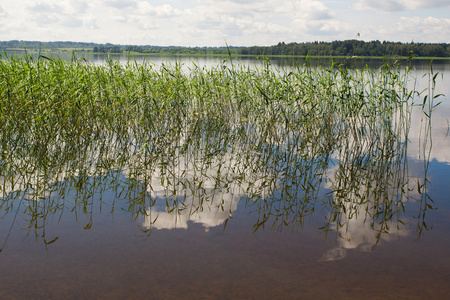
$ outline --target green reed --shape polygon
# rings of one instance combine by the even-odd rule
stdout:
[[[209,205],[232,212],[227,199],[245,199],[248,208],[259,215],[254,230],[268,226],[275,228],[302,226],[305,219],[313,213],[319,203],[328,210],[323,229],[342,228],[355,215],[362,214],[380,234],[387,232],[393,218],[399,224],[410,186],[406,156],[410,117],[417,91],[407,89],[409,70],[386,64],[379,70],[352,70],[334,62],[330,68],[315,68],[300,66],[286,70],[276,70],[267,60],[255,69],[226,62],[210,68],[187,68],[180,63],[159,66],[131,61],[125,64],[109,59],[101,67],[76,58],[69,62],[40,55],[37,59],[26,56],[19,58],[12,56],[0,60],[0,157],[1,211],[20,211],[12,205],[17,198],[27,218],[24,222],[42,236],[48,216],[67,209],[89,217],[85,229],[91,228],[95,200],[113,212],[117,205],[102,198],[102,192],[113,189],[117,199],[128,199],[126,209],[135,221],[140,215],[150,218],[150,228],[158,219],[147,210],[163,199],[166,211],[181,214],[187,210],[194,215]],[[323,187],[325,182],[330,192],[324,196]],[[45,243],[53,242],[56,238],[50,237]]]

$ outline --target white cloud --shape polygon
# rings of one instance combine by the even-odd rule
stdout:
[[[384,14],[382,19],[373,9],[392,11],[405,9],[406,0],[382,1],[361,0],[356,6],[366,11],[348,9],[348,2],[338,5],[328,0],[271,0],[197,0],[144,1],[140,0],[93,0],[89,1],[23,0],[2,3],[0,9],[0,30],[3,40],[18,39],[47,40],[63,40],[105,42],[125,44],[177,45],[184,46],[224,46],[225,41],[235,46],[274,45],[281,41],[290,42],[303,42],[319,40],[327,41],[354,38],[357,31],[361,33],[361,37],[367,40],[377,39],[382,40],[411,41],[412,30],[416,30],[414,40],[419,42],[422,38],[428,41],[448,41],[450,37],[445,22],[440,25],[435,22],[425,21],[427,17],[447,20],[441,16],[448,6],[447,1],[415,1],[408,3],[408,9],[440,7],[441,9],[434,11],[427,10],[428,16],[420,15],[421,21],[414,20],[410,15],[407,20],[393,14]],[[427,26],[442,31],[428,35]],[[432,13],[441,14],[440,18]]]
[[[93,29],[97,28],[93,17],[86,14],[89,8],[88,2],[82,1],[73,1],[59,2],[49,0],[45,1],[26,1],[22,7],[23,11],[22,13],[28,21],[22,20],[23,26],[29,27],[28,31],[39,30],[43,30],[55,28],[55,33],[60,32],[62,28],[80,28],[84,26],[89,29]],[[31,24],[37,25],[31,29]]]
[[[143,17],[134,17],[129,20],[133,23],[138,24],[139,28],[140,29],[145,31],[159,29],[160,27],[159,25],[150,19]]]
[[[142,14],[151,16],[164,17],[175,17],[180,15],[181,14],[181,10],[175,8],[169,5],[165,4],[161,6],[153,6],[151,5],[147,2],[140,2],[137,4],[137,8],[136,13],[138,14]]]
[[[376,0],[378,1],[370,0],[362,0],[355,4],[354,8],[358,10],[368,10],[368,9],[372,10],[391,11],[398,11],[405,10],[404,6],[398,1],[382,0]]]
[[[441,8],[450,7],[449,1],[445,0],[393,0],[360,0],[354,7],[359,10],[364,10],[368,9],[373,10],[378,10],[390,12],[397,11],[401,11],[422,9]]]
[[[103,5],[116,8],[118,9],[122,9],[136,6],[136,1],[134,0],[105,0],[107,1],[103,1]]]
[[[319,34],[329,36],[336,33],[336,28],[342,29],[347,27],[344,22],[335,20],[335,13],[329,9],[323,2],[298,0],[294,1],[286,1],[277,0],[273,1],[263,1],[254,3],[250,1],[204,1],[194,10],[189,11],[190,16],[193,21],[190,25],[200,30],[204,34],[212,37],[222,35],[222,40],[227,39],[229,44],[248,45],[248,36],[257,42],[252,45],[261,45],[267,40],[271,40],[270,44],[275,44],[280,41],[300,41],[302,36]],[[247,41],[244,44],[238,41]]]
[[[406,37],[405,41],[409,41],[413,40],[417,42],[447,42],[446,37],[450,37],[450,18],[436,18],[431,16],[426,18],[418,17],[401,17],[399,21],[392,24],[386,24],[375,27],[372,29],[384,40],[395,40],[395,36],[401,33]]]
[[[84,23],[83,20],[80,19],[76,17],[71,17],[64,19],[62,22],[63,25],[69,27],[79,27],[83,26]]]
[[[29,10],[33,12],[42,13],[48,13],[69,14],[71,15],[76,14],[80,14],[85,13],[89,6],[88,6],[87,2],[83,1],[70,1],[58,2],[51,0],[45,1],[34,1],[24,6]]]
[[[97,20],[92,16],[85,16],[83,19],[83,25],[92,30],[98,29],[99,27],[97,23]]]
[[[59,12],[61,11],[61,7],[56,4],[48,3],[36,3],[38,4],[34,4],[27,8],[31,11],[37,13],[46,13],[44,12],[51,13]]]
[[[295,8],[297,12],[296,17],[299,18],[303,18],[309,20],[325,20],[333,18],[335,14],[326,7],[322,2],[316,1],[300,1]]]

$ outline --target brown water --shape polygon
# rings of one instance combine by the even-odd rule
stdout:
[[[446,134],[449,106],[445,102],[433,117],[433,144],[427,172],[427,195],[434,201],[423,217],[419,212],[423,201],[404,201],[404,212],[400,209],[388,218],[370,216],[364,213],[364,206],[357,207],[352,215],[350,206],[343,206],[344,210],[332,210],[329,200],[333,182],[321,182],[318,191],[309,203],[302,194],[286,197],[286,189],[279,189],[273,194],[263,196],[264,201],[254,201],[247,193],[252,184],[266,190],[257,175],[243,184],[231,179],[228,186],[219,188],[210,182],[205,183],[205,202],[185,191],[174,193],[181,200],[170,213],[165,202],[166,189],[152,180],[153,192],[130,179],[131,175],[124,171],[100,178],[90,177],[80,186],[74,187],[74,180],[61,180],[58,188],[35,206],[34,214],[23,208],[30,203],[19,193],[6,195],[0,207],[0,299],[330,299],[446,299],[450,293],[450,142]],[[423,178],[424,162],[418,149],[418,121],[414,118],[411,128],[406,172],[411,179]],[[343,227],[336,229],[336,223],[331,223],[327,235],[322,227],[334,213],[340,218]],[[158,199],[152,206],[148,200],[137,203],[140,193]],[[377,220],[390,227],[376,238]],[[336,178],[337,171],[335,162],[328,165],[329,178]],[[361,177],[354,182],[363,191],[368,182]],[[338,198],[338,189],[334,189],[330,199]],[[411,186],[411,197],[420,198]],[[450,94],[446,86],[440,92]],[[372,172],[361,170],[363,176]],[[391,208],[383,205],[385,213]]]
[[[432,213],[433,228],[418,240],[412,227],[409,236],[395,237],[389,242],[381,242],[373,250],[347,249],[345,257],[332,261],[323,261],[324,253],[336,247],[334,238],[326,239],[310,223],[302,230],[272,232],[268,230],[252,232],[252,227],[255,217],[237,209],[224,232],[222,226],[212,227],[207,232],[201,224],[189,223],[188,229],[154,230],[148,238],[144,238],[137,226],[126,214],[118,213],[112,217],[105,213],[95,215],[92,229],[83,230],[84,223],[75,221],[74,216],[67,213],[59,223],[51,223],[46,229],[46,235],[59,236],[58,240],[45,248],[42,239],[32,236],[24,237],[23,228],[14,230],[1,254],[0,299],[63,299],[97,298],[130,299],[176,299],[180,298],[197,299],[237,298],[246,299],[358,298],[365,299],[444,299],[450,291],[449,224],[450,212],[447,205]],[[438,203],[443,206],[449,201],[443,197]],[[2,234],[5,225],[2,221]]]

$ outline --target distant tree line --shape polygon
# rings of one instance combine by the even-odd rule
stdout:
[[[98,46],[97,45],[93,47],[93,52],[96,53],[122,53],[123,51],[119,45],[107,44],[106,45],[102,45]]]
[[[312,56],[402,56],[409,56],[413,54],[420,57],[450,57],[450,44],[442,43],[438,44],[424,43],[406,43],[381,41],[373,41],[367,42],[356,40],[348,40],[344,41],[323,42],[301,43],[292,43],[286,44],[283,42],[273,46],[267,47],[251,47],[238,49],[236,54],[249,55],[298,55],[303,56],[308,54]]]
[[[134,45],[101,44],[65,41],[53,42],[25,41],[14,40],[12,41],[0,41],[0,50],[15,49],[21,49],[25,48],[30,50],[43,49],[47,49],[51,50],[68,48],[77,50],[86,49],[92,49],[93,52],[100,53],[117,53],[130,52],[146,54],[153,54],[176,55],[180,54],[189,55],[225,55],[229,52],[236,55],[262,55],[266,56],[275,55],[316,56],[409,56],[413,54],[420,57],[450,57],[450,44],[442,43],[406,43],[383,41],[374,41],[366,42],[358,40],[351,40],[327,42],[323,42],[287,43],[281,42],[276,45],[270,46],[237,47],[233,46],[229,47],[188,47],[168,46]]]

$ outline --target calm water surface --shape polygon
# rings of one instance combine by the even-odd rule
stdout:
[[[219,151],[205,159],[206,147],[199,153],[178,153],[165,172],[168,176],[147,173],[139,169],[112,170],[101,176],[78,176],[56,180],[49,191],[4,190],[0,213],[0,299],[7,299],[97,299],[329,299],[445,299],[450,293],[450,181],[449,94],[450,63],[439,63],[433,67],[444,75],[436,77],[437,93],[448,95],[437,99],[444,101],[433,112],[431,126],[422,126],[427,120],[420,109],[413,113],[408,139],[398,152],[406,155],[402,158],[386,155],[387,159],[373,162],[374,157],[358,158],[357,153],[370,153],[379,151],[366,145],[355,151],[355,142],[350,139],[344,149],[350,155],[334,152],[327,160],[305,161],[299,153],[285,153],[271,144],[248,160],[249,150]],[[429,83],[421,76],[428,66],[417,64],[418,91],[426,87]],[[216,62],[199,60],[199,64],[208,65]],[[431,134],[425,135],[426,128],[432,128]],[[39,182],[38,175],[29,177]],[[156,166],[160,173],[164,166]]]

